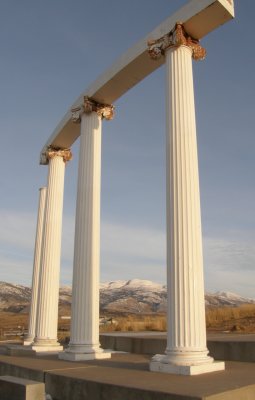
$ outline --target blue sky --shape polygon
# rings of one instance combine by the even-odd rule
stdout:
[[[0,4],[0,47],[1,51],[0,72],[0,130],[1,134],[0,181],[1,186],[0,209],[0,280],[30,285],[31,280],[38,197],[38,189],[46,183],[47,167],[39,165],[39,152],[65,112],[80,93],[123,53],[173,12],[185,4],[186,0],[144,0],[126,2],[117,0],[87,2],[80,0],[9,0]],[[197,123],[204,254],[205,286],[208,291],[227,290],[255,298],[255,188],[254,181],[255,159],[254,154],[255,142],[254,121],[255,109],[254,92],[255,49],[252,42],[255,5],[253,0],[235,0],[236,18],[204,38],[202,42],[208,53],[206,61],[193,63]],[[116,102],[116,117],[112,122],[103,122],[102,175],[101,281],[137,278],[165,282],[165,73],[163,66]],[[63,230],[63,245],[61,267],[61,283],[70,284],[72,277],[73,242],[78,152],[78,141],[73,147],[74,158],[66,167]]]

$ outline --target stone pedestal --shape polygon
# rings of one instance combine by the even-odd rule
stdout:
[[[57,340],[58,309],[59,291],[59,277],[60,265],[61,243],[63,200],[64,180],[65,162],[71,158],[71,154],[69,150],[63,150],[49,149],[47,154],[49,163],[47,190],[44,223],[41,258],[41,265],[38,300],[36,329],[34,342],[32,345],[32,349],[39,352],[46,351],[57,351],[62,349]]]
[[[151,371],[157,371],[177,374],[192,375],[224,369],[224,362],[215,363],[208,353],[206,345],[206,333],[203,272],[202,245],[200,206],[199,184],[194,101],[192,67],[192,49],[186,45],[174,46],[166,51],[166,72],[167,76],[166,97],[167,128],[166,134],[167,224],[167,276],[168,298],[168,321],[167,348],[164,355],[157,355],[153,357],[150,366]]]
[[[111,356],[109,352],[105,352],[100,348],[99,339],[99,272],[100,250],[100,199],[101,177],[101,115],[93,111],[89,113],[83,113],[81,117],[81,128],[77,199],[75,233],[74,260],[72,298],[71,335],[69,346],[65,352],[59,354],[59,358],[74,361],[107,358]]]
[[[33,341],[35,336],[36,320],[37,306],[39,283],[40,266],[41,256],[42,239],[44,220],[45,202],[47,189],[46,187],[42,187],[39,192],[39,201],[37,221],[36,236],[35,242],[34,259],[33,267],[32,288],[30,309],[29,316],[28,333],[25,338],[23,344],[26,345],[30,345]]]

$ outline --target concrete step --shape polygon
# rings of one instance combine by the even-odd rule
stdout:
[[[0,376],[0,399],[3,400],[45,400],[45,384],[40,382],[13,376],[6,375],[4,376]]]
[[[255,400],[255,363],[226,362],[226,370],[195,376],[183,376],[149,371],[149,363],[152,356],[123,353],[113,353],[111,359],[80,362],[63,361],[58,359],[56,355],[46,356],[17,357],[0,355],[0,374],[21,376],[25,378],[36,379],[45,382],[46,392],[55,400],[167,400]],[[9,400],[16,400],[12,396]]]

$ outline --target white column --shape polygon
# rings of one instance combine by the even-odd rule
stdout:
[[[99,339],[99,276],[100,254],[100,201],[101,179],[101,125],[102,113],[89,110],[89,113],[83,113],[81,117],[81,129],[77,196],[75,233],[74,262],[72,292],[72,300],[71,333],[70,343],[68,349],[64,352],[59,354],[59,358],[76,361],[103,358],[108,358],[111,356],[110,352],[105,352],[100,348]]]
[[[39,202],[37,220],[36,236],[35,241],[34,259],[33,268],[32,287],[30,309],[29,316],[28,333],[25,338],[23,344],[25,345],[29,345],[33,342],[35,335],[36,322],[37,306],[39,283],[40,266],[41,256],[42,239],[44,219],[45,203],[47,189],[48,188],[44,187],[39,189]]]
[[[168,299],[168,322],[167,345],[165,355],[155,355],[150,364],[150,370],[179,374],[192,375],[224,369],[224,362],[216,363],[208,354],[206,343],[206,336],[204,290],[200,207],[199,183],[195,115],[192,67],[192,48],[182,45],[173,47],[166,51],[166,73],[167,77],[166,90],[166,112],[167,116],[166,139],[166,192],[167,214],[167,277]]]
[[[38,301],[36,329],[35,339],[32,348],[36,351],[59,351],[62,349],[57,340],[58,309],[59,291],[59,279],[60,265],[61,243],[63,200],[64,182],[65,162],[71,159],[71,155],[70,150],[61,150],[49,149],[47,155],[49,162],[47,192],[45,210],[44,225],[42,246]]]

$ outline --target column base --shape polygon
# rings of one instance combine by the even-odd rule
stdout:
[[[58,356],[58,358],[62,360],[75,361],[90,360],[103,359],[107,359],[111,358],[111,353],[110,351],[106,351],[99,353],[73,353],[65,351],[65,352],[60,353]]]
[[[7,353],[8,355],[15,356],[23,356],[34,355],[42,353],[47,353],[45,352],[52,353],[56,354],[63,351],[63,346],[36,346],[32,345],[25,345],[27,346],[21,345],[6,345]]]
[[[45,346],[38,346],[34,344],[31,345],[32,351],[33,349],[36,353],[47,352],[52,352],[56,353],[64,351],[63,350],[63,346],[59,345]]]
[[[180,375],[198,375],[212,372],[221,371],[225,369],[225,362],[221,361],[215,361],[195,364],[193,365],[180,365],[169,362],[166,355],[157,355],[152,358],[150,365],[150,371],[155,372],[159,372]]]
[[[60,352],[63,350],[63,346],[60,345],[56,340],[48,339],[36,339],[35,342],[32,343],[31,347],[36,353],[45,352]]]
[[[111,358],[111,351],[109,350],[104,350],[102,349],[98,346],[93,347],[85,345],[84,346],[80,345],[69,345],[69,348],[67,349],[63,352],[58,355],[59,359],[73,361],[89,360],[102,359],[107,359]]]
[[[23,346],[28,346],[32,344],[33,343],[33,339],[29,339],[25,338],[23,342]]]

